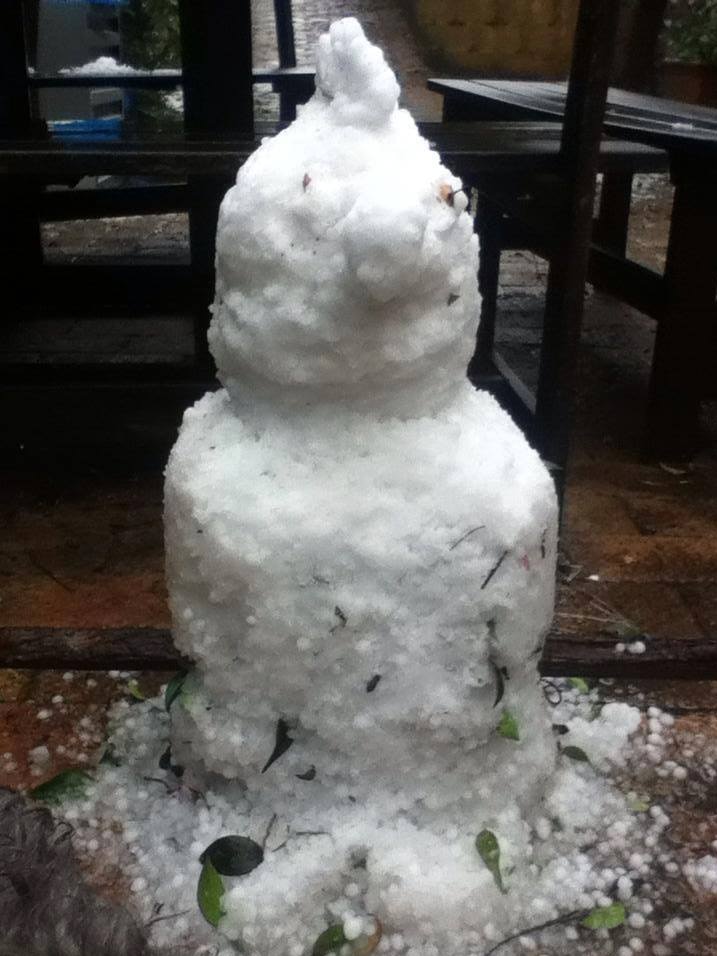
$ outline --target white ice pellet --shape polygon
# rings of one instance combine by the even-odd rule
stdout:
[[[28,756],[30,762],[35,764],[44,766],[51,760],[50,752],[47,746],[43,745],[40,745],[29,751]]]

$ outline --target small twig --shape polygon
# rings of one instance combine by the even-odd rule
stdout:
[[[600,617],[593,615],[557,611],[555,616],[559,617],[580,620],[597,622],[598,623],[604,624],[615,623],[611,617]]]
[[[143,776],[142,779],[148,782],[153,782],[161,784],[165,787],[168,793],[172,793],[176,792],[176,787],[174,788],[169,785],[166,780],[160,778],[156,778],[147,776]]]
[[[175,918],[185,915],[191,912],[188,908],[187,910],[169,914],[156,916],[149,920],[145,925],[148,928],[157,923],[164,920]]]
[[[483,954],[486,956],[491,956],[505,945],[527,935],[539,932],[545,929],[575,921],[577,919],[583,918],[589,914],[590,910],[577,910],[560,917],[556,918],[535,926],[527,928],[505,938],[497,943]]]
[[[262,841],[262,849],[266,850],[266,845],[271,832],[274,825],[278,817],[276,813],[274,813],[271,818],[267,827],[264,837]]]
[[[26,551],[27,555],[34,566],[62,589],[69,593],[74,593],[75,589],[63,581],[48,568],[39,561],[32,551]]]
[[[499,569],[509,552],[507,549],[501,555],[495,565],[491,569],[481,585],[481,590],[485,589],[485,588]]]
[[[456,547],[476,532],[480,530],[485,528],[484,523],[471,529],[450,545],[448,549],[450,551],[454,550]]]
[[[328,831],[296,831],[293,833],[289,832],[285,840],[271,851],[275,853],[286,847],[291,840],[301,836],[308,836],[329,835]]]

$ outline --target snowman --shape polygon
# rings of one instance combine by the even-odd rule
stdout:
[[[557,511],[552,481],[536,453],[490,394],[474,390],[465,377],[478,315],[477,246],[466,194],[397,103],[399,87],[380,50],[369,43],[356,20],[335,22],[318,44],[316,93],[291,126],[264,142],[242,167],[221,206],[217,233],[216,292],[209,338],[222,386],[187,411],[166,470],[165,524],[168,580],[175,643],[196,664],[171,715],[173,759],[225,791],[246,813],[248,832],[260,820],[276,821],[262,861],[228,896],[221,929],[261,956],[297,951],[335,912],[349,939],[365,931],[370,917],[419,953],[464,953],[466,938],[510,902],[475,850],[477,831],[501,834],[504,863],[516,866],[528,843],[529,823],[555,767],[555,749],[536,668],[553,612]]]

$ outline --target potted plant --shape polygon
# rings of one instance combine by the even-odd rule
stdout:
[[[717,0],[682,0],[675,5],[671,16],[665,20],[665,61],[662,66],[660,80],[661,94],[680,100],[717,106]]]

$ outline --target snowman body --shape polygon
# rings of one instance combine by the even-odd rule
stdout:
[[[550,476],[516,427],[488,394],[475,391],[464,377],[478,311],[477,242],[459,181],[447,171],[397,102],[398,87],[380,52],[368,44],[355,20],[336,23],[320,42],[316,95],[292,126],[262,146],[241,169],[221,208],[217,242],[217,286],[210,340],[223,387],[187,411],[167,468],[165,519],[169,592],[176,645],[197,664],[172,712],[174,760],[229,781],[245,802],[248,821],[275,818],[290,842],[243,881],[241,905],[228,911],[227,926],[246,925],[248,899],[265,915],[252,916],[257,952],[272,953],[272,925],[303,939],[309,912],[335,899],[361,857],[361,906],[393,925],[431,923],[446,952],[486,916],[472,915],[471,893],[501,897],[474,850],[476,828],[512,820],[516,848],[526,840],[522,818],[536,806],[556,758],[538,680],[536,663],[552,617],[556,545],[556,504]],[[299,901],[287,902],[280,874],[297,853],[305,889]],[[442,871],[441,893],[430,881]]]

